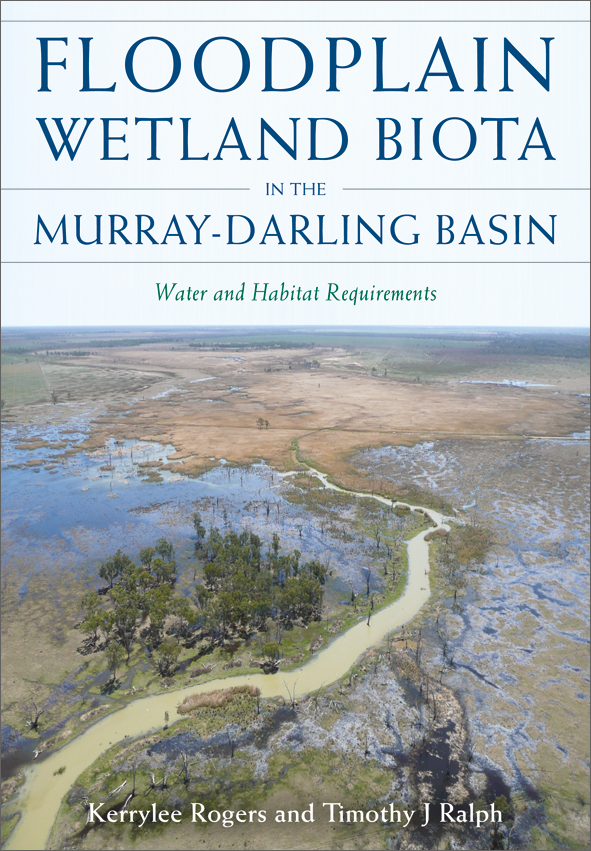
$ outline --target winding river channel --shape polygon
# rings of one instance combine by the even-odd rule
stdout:
[[[177,706],[187,695],[208,692],[228,685],[228,678],[219,678],[205,683],[136,700],[125,707],[102,718],[64,747],[28,769],[18,802],[21,818],[4,847],[8,849],[44,849],[62,801],[77,777],[112,745],[126,737],[137,738],[160,729],[165,712],[175,719]],[[278,674],[255,673],[231,678],[231,686],[251,685],[258,687],[263,698],[288,697],[288,689],[300,697],[332,683],[344,676],[361,654],[381,642],[388,633],[410,621],[421,609],[430,596],[429,573],[429,543],[424,539],[429,530],[424,530],[407,542],[408,558],[408,575],[406,587],[401,597],[373,615],[368,626],[364,619],[336,638],[328,646],[299,668]],[[347,491],[329,482],[327,476],[309,467],[309,472],[321,481],[326,488],[362,498],[376,500],[388,506],[406,505],[373,494]],[[409,506],[411,510],[421,512],[439,527],[449,529],[441,513],[419,506]],[[56,775],[57,769],[65,765],[67,771]]]

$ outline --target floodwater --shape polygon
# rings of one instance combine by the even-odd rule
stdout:
[[[299,505],[286,501],[281,476],[262,462],[240,470],[225,464],[224,459],[210,459],[220,465],[195,479],[182,475],[183,459],[174,459],[176,473],[162,468],[175,453],[175,447],[151,441],[109,441],[100,450],[67,455],[85,439],[89,425],[82,421],[60,427],[6,429],[3,437],[2,496],[3,568],[9,570],[18,560],[22,595],[30,592],[26,565],[35,570],[70,572],[96,583],[96,565],[119,547],[134,558],[139,550],[164,535],[174,543],[180,570],[192,574],[193,538],[192,513],[199,510],[205,524],[219,527],[222,531],[250,529],[269,541],[274,531],[279,534],[282,546],[301,549],[306,559],[338,556],[340,578],[361,589],[364,580],[360,571],[366,560],[361,547],[335,538]],[[17,449],[26,438],[63,444],[60,448]]]
[[[355,466],[395,482],[429,488],[467,510],[471,518],[494,528],[496,541],[482,574],[473,579],[472,599],[477,605],[463,605],[445,615],[449,629],[453,631],[454,665],[445,680],[458,692],[465,707],[472,741],[476,743],[473,778],[491,768],[500,772],[514,793],[527,792],[533,783],[547,789],[555,784],[556,765],[568,765],[568,772],[588,771],[586,735],[589,701],[588,654],[589,537],[588,532],[589,490],[589,442],[576,439],[492,441],[441,440],[424,442],[411,447],[393,446],[359,452],[354,460]],[[557,764],[543,755],[545,747],[560,755]]]
[[[176,707],[187,695],[207,692],[223,686],[228,681],[223,678],[195,686],[135,701],[125,708],[105,717],[67,745],[27,771],[25,785],[18,800],[22,815],[5,847],[11,849],[44,849],[62,799],[76,778],[112,744],[127,737],[138,737],[160,727],[165,712],[176,718]],[[254,674],[232,678],[232,686],[251,685],[259,688],[263,697],[287,696],[288,690],[302,696],[329,684],[344,676],[356,659],[364,652],[377,644],[390,632],[411,620],[420,610],[430,596],[429,577],[429,545],[424,539],[428,531],[423,531],[408,542],[408,579],[404,594],[395,602],[375,614],[368,625],[364,618],[344,634],[336,638],[322,651],[299,669],[274,675]],[[442,525],[443,517],[433,510],[421,509],[436,525]],[[327,482],[324,474],[310,471],[330,489],[342,490]],[[360,498],[373,498],[390,506],[389,500],[358,492]],[[53,775],[62,764],[67,766],[66,773]]]

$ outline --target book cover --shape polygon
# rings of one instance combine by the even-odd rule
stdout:
[[[2,309],[2,843],[5,848],[376,848],[587,848],[589,844],[589,754],[588,519],[589,427],[588,3],[4,2],[2,8]]]

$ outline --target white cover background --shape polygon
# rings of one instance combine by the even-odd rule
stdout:
[[[166,3],[121,3],[7,2],[3,4],[2,186],[22,189],[3,193],[3,321],[4,325],[167,324],[279,324],[582,325],[588,322],[588,199],[587,192],[542,190],[588,187],[588,50],[587,3]],[[155,281],[218,289],[257,281],[311,287],[334,281],[343,288],[372,285],[399,288],[436,287],[437,302],[397,304],[239,304],[157,302]],[[342,214],[361,215],[375,228],[380,212],[387,222],[405,212],[418,216],[402,233],[421,233],[418,246],[396,246],[388,236],[381,247],[368,235],[363,246],[276,245],[276,239],[258,244],[272,213],[289,244],[291,213],[308,215],[312,239],[318,214],[325,214],[326,239],[337,238]],[[97,215],[125,214],[133,238],[136,213],[152,214],[161,240],[172,215],[177,215],[188,244],[78,246],[73,238],[73,214],[83,214],[86,239]],[[233,93],[207,92],[195,79],[192,60],[200,43],[219,34],[236,38],[248,49],[252,63],[248,81]],[[184,63],[178,82],[164,93],[148,94],[135,89],[124,76],[125,53],[136,40],[157,34],[176,45]],[[263,93],[263,36],[288,36],[304,42],[314,55],[314,75],[303,89],[290,93]],[[489,246],[488,220],[492,214],[522,215],[522,244],[528,240],[525,225],[529,213],[548,228],[550,213],[557,215],[555,246],[540,237],[534,246]],[[476,152],[462,162],[447,162],[432,151],[432,127],[448,116],[466,117],[479,133]],[[95,116],[75,160],[53,158],[36,119],[40,117]],[[308,116],[337,118],[349,131],[349,149],[340,159],[308,163]],[[541,71],[545,70],[543,37],[553,36],[549,94],[511,59],[511,93],[500,92],[504,35]],[[360,42],[363,56],[356,67],[338,72],[339,93],[328,93],[328,36],[348,36]],[[429,78],[427,93],[415,93],[440,35],[443,39],[463,93],[451,92],[448,78]],[[170,60],[163,46],[151,44],[137,53],[137,76],[148,85],[158,86],[169,74]],[[292,135],[290,117],[300,117],[297,163],[268,138],[266,162],[257,162],[261,116],[288,140]],[[377,162],[377,117],[391,116],[401,121],[402,156],[391,162]],[[49,71],[51,93],[40,93],[39,36],[68,36],[68,45],[50,43],[50,58],[67,57],[67,71],[53,65]],[[220,87],[236,78],[235,52],[216,44],[205,68]],[[256,222],[258,236],[246,246],[225,245],[227,213],[244,214]],[[127,162],[102,162],[102,116],[128,116],[128,125],[112,124],[112,135],[127,134],[127,144],[112,143],[113,154],[130,153]],[[410,93],[375,93],[374,36],[385,36],[385,85],[410,84]],[[92,37],[91,85],[117,84],[115,93],[81,93],[81,37]],[[53,230],[65,212],[70,245],[34,245],[38,213]],[[530,150],[527,162],[517,162],[536,117],[540,119],[556,161],[545,162],[542,151]],[[240,162],[238,152],[226,151],[223,161],[212,161],[233,116],[252,160]],[[275,45],[283,59],[276,86],[299,80],[303,63],[289,44]],[[519,116],[519,127],[505,126],[504,162],[495,162],[496,127],[480,125],[480,116]],[[159,126],[158,162],[149,161],[149,126],[134,127],[134,117],[174,117],[173,126]],[[475,92],[476,36],[486,36],[486,93]],[[457,240],[451,246],[436,246],[436,214],[453,215]],[[181,117],[191,117],[191,154],[211,154],[205,162],[181,162]],[[326,183],[326,197],[295,198],[287,192],[289,181]],[[487,245],[457,244],[470,215],[474,214]],[[422,162],[413,162],[412,117],[423,117]],[[199,222],[208,213],[203,245],[195,247],[187,212]],[[267,181],[285,184],[284,196],[265,196]],[[396,191],[345,191],[345,187],[396,187]],[[248,191],[204,191],[204,187],[245,187]],[[481,186],[495,191],[457,191]],[[349,54],[348,45],[341,45],[343,62]]]

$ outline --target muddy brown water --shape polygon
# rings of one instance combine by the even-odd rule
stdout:
[[[4,847],[8,849],[44,849],[62,800],[80,774],[96,760],[112,745],[128,737],[135,739],[161,729],[165,711],[176,718],[176,708],[188,695],[208,692],[227,685],[227,677],[140,699],[100,720],[64,747],[27,769],[25,782],[17,803],[22,816]],[[332,683],[344,676],[359,656],[382,641],[388,633],[410,621],[421,609],[430,596],[429,571],[429,544],[423,539],[429,530],[425,530],[407,542],[408,558],[408,579],[403,595],[396,601],[373,615],[369,627],[363,615],[358,623],[336,638],[322,651],[298,669],[273,675],[257,673],[230,678],[232,686],[251,685],[259,688],[263,698],[287,697],[289,691],[300,697]],[[386,498],[361,492],[346,491],[329,482],[326,475],[310,468],[309,472],[320,480],[325,487],[365,499],[374,499],[388,506],[397,505]],[[410,506],[411,510],[423,512],[434,523],[447,529],[442,514],[419,506]],[[54,774],[62,765],[67,767],[63,774]]]

